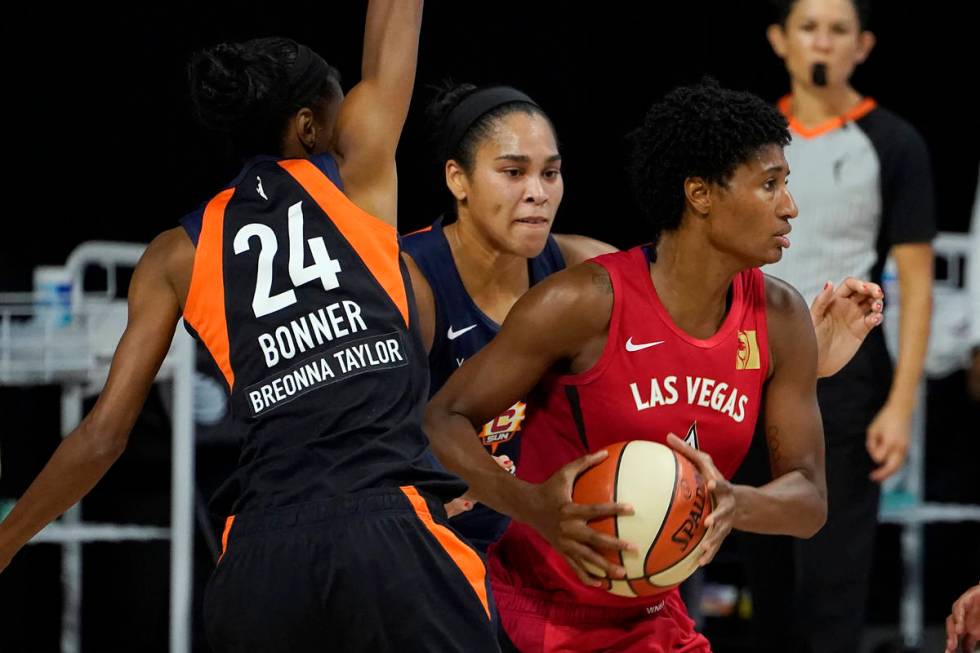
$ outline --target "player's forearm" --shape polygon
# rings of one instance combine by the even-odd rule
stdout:
[[[796,470],[787,473],[759,488],[743,485],[735,485],[736,511],[733,527],[744,531],[763,534],[788,535],[801,538],[810,538],[825,524],[827,513],[826,493],[801,471]]]
[[[475,500],[488,506],[497,511],[524,522],[523,508],[527,501],[526,483],[503,470],[484,449],[469,420],[461,415],[431,405],[426,413],[425,426],[434,453],[445,467],[465,480],[471,486],[467,494]]]
[[[931,292],[931,278],[907,280],[900,289],[899,351],[893,377],[888,403],[906,410],[909,414],[913,410],[918,393],[918,388],[923,372],[929,334],[932,305]]]
[[[422,15],[423,0],[370,0],[366,19],[364,45],[362,55],[362,80],[376,80],[383,84],[408,88],[409,95],[414,82]]]
[[[87,494],[118,458],[125,448],[125,438],[100,436],[92,432],[90,422],[86,420],[60,444],[51,458],[0,526],[0,550],[16,552],[39,531]]]

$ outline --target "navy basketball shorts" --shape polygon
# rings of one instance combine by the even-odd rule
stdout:
[[[204,599],[205,628],[214,652],[382,652],[386,651],[497,652],[497,618],[483,559],[450,528],[441,502],[408,487],[380,489],[269,511],[243,514],[229,518],[223,541],[224,552],[209,582]]]

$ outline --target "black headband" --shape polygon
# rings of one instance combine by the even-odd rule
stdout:
[[[326,80],[330,74],[331,68],[319,55],[306,46],[297,43],[297,53],[296,58],[289,70],[288,79],[288,90],[291,101],[297,104],[308,102],[320,92]]]
[[[491,111],[503,105],[517,102],[526,103],[539,108],[537,104],[527,95],[511,87],[503,86],[496,86],[482,89],[475,91],[466,97],[453,108],[448,117],[446,127],[443,133],[442,148],[441,152],[443,161],[450,158],[462,139],[475,122]]]

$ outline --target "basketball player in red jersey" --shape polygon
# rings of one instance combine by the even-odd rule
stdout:
[[[481,88],[463,84],[442,88],[426,110],[431,135],[454,207],[428,228],[404,237],[404,254],[419,307],[419,329],[429,354],[431,395],[435,394],[455,369],[493,338],[511,307],[528,288],[554,272],[615,250],[611,245],[583,236],[551,232],[563,196],[562,161],[553,124],[542,108],[531,98],[515,88],[499,86]],[[810,313],[818,330],[819,375],[831,376],[848,360],[869,330],[880,322],[881,292],[877,285],[846,278],[837,289],[828,283],[814,300]],[[524,403],[520,401],[480,430],[486,447],[506,467],[518,463]],[[459,532],[481,549],[499,538],[509,519],[479,506],[452,522]],[[461,498],[453,504],[464,509],[471,505]]]
[[[106,386],[92,411],[64,442],[0,527],[0,570],[35,533],[88,492],[121,453],[180,319],[208,349],[228,384],[232,428],[243,443],[239,466],[226,488],[233,507],[223,540],[227,545],[205,595],[205,623],[215,651],[497,651],[493,609],[482,558],[447,527],[443,504],[466,489],[459,479],[426,463],[427,442],[421,426],[427,378],[424,349],[413,327],[415,310],[406,270],[400,264],[396,218],[395,152],[413,89],[422,0],[371,0],[367,12],[361,80],[344,98],[334,69],[308,48],[287,39],[271,38],[216,46],[196,56],[189,67],[192,95],[202,123],[225,131],[246,161],[239,176],[204,207],[152,241],[135,271],[129,292],[129,321],[113,360]]]
[[[596,553],[596,548],[628,550],[632,544],[598,533],[585,522],[604,513],[630,514],[626,505],[581,506],[571,503],[571,484],[578,473],[603,458],[603,453],[582,456],[624,438],[667,442],[690,457],[707,479],[716,505],[700,563],[708,564],[730,529],[808,537],[820,528],[826,517],[822,432],[815,399],[817,346],[807,306],[792,288],[756,269],[781,257],[797,210],[786,184],[789,170],[781,151],[789,137],[784,118],[759,98],[706,84],[676,90],[653,106],[635,136],[634,185],[650,222],[655,245],[607,255],[557,274],[531,289],[511,310],[498,336],[459,369],[430,403],[425,423],[435,450],[446,466],[469,480],[473,497],[514,518],[511,528],[489,553],[494,590],[505,629],[520,651],[709,651],[708,641],[696,633],[676,590],[652,597],[625,598],[605,593],[583,563],[590,563],[619,579],[625,571]],[[518,479],[501,470],[481,448],[473,430],[524,395],[530,398]],[[764,398],[766,431],[774,480],[761,488],[731,485],[728,480],[747,450]]]

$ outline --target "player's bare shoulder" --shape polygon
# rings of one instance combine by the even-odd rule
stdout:
[[[142,256],[135,275],[145,276],[150,275],[157,278],[166,280],[172,288],[182,308],[184,306],[189,289],[193,272],[195,248],[184,228],[178,227],[162,232],[153,239]]]
[[[553,350],[565,357],[574,357],[593,339],[604,338],[610,321],[613,303],[612,287],[607,271],[599,265],[587,263],[555,273],[529,290],[514,306],[504,323],[503,330],[513,334],[524,334],[539,345]]]
[[[584,236],[572,234],[553,234],[553,237],[558,245],[567,266],[572,267],[598,256],[618,251],[615,247],[604,242]]]
[[[608,323],[613,303],[613,289],[607,270],[601,266],[593,263],[585,263],[557,272],[532,288],[527,296],[549,313],[556,313],[574,322],[597,322],[604,326]]]
[[[789,319],[798,319],[801,315],[809,321],[809,309],[804,299],[795,287],[779,278],[764,273],[766,297],[766,303],[767,313],[770,318],[775,317]]]
[[[764,275],[765,282],[766,312],[769,345],[771,353],[771,366],[777,366],[779,362],[793,357],[812,354],[814,361],[816,356],[816,340],[808,306],[796,288],[781,279],[768,275]]]

